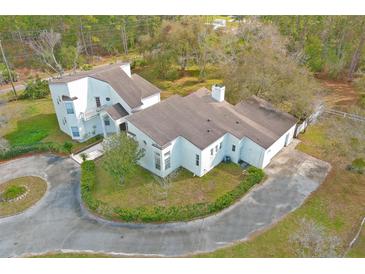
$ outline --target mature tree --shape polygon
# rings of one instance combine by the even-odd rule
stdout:
[[[236,103],[252,95],[256,95],[269,101],[281,109],[290,112],[299,118],[304,118],[312,112],[313,95],[317,88],[317,84],[308,72],[305,67],[298,65],[292,57],[288,54],[286,46],[286,39],[281,36],[274,26],[262,23],[255,19],[250,19],[240,26],[236,34],[227,34],[221,41],[222,45],[219,54],[220,61],[224,78],[224,82],[227,87],[226,92],[228,101],[232,103]]]
[[[52,29],[49,31],[46,30],[41,32],[38,36],[28,40],[28,44],[42,61],[45,65],[53,71],[59,74],[60,77],[62,77],[64,71],[60,63],[56,58],[55,53],[55,48],[61,41],[61,34],[56,32],[55,33]]]
[[[116,134],[106,138],[103,143],[104,154],[103,159],[103,166],[106,171],[117,180],[123,183],[126,177],[127,176],[133,174],[137,169],[137,161],[144,156],[144,150],[139,148],[138,143],[133,139],[129,137],[124,133]]]

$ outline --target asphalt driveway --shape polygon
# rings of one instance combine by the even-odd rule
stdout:
[[[47,180],[49,186],[45,195],[36,205],[19,215],[0,219],[0,257],[12,257],[56,251],[88,251],[130,255],[146,255],[179,256],[202,252],[208,252],[235,242],[247,239],[254,233],[268,227],[287,214],[299,207],[312,191],[316,190],[327,174],[330,168],[329,164],[297,151],[291,147],[287,149],[272,161],[269,167],[265,170],[269,177],[264,183],[257,186],[236,204],[216,215],[190,222],[156,225],[117,224],[99,220],[91,216],[81,208],[79,200],[79,183],[80,173],[78,165],[70,159],[57,157],[50,155],[40,155],[14,160],[0,165],[0,183],[16,177],[31,175],[37,175]]]

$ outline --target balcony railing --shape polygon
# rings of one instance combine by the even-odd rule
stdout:
[[[80,112],[79,118],[84,120],[85,121],[89,120],[96,116],[103,110],[109,106],[107,105],[103,105],[101,106],[96,108],[90,109],[84,112]]]

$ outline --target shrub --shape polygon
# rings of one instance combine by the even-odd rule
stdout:
[[[9,73],[7,69],[5,64],[1,63],[0,64],[0,84],[5,84],[10,83],[10,75],[12,76],[12,79],[15,83],[18,79],[18,76],[16,72],[14,70],[10,70],[10,74]]]
[[[347,166],[348,170],[361,174],[363,174],[365,170],[365,160],[362,158],[358,158],[354,160],[353,160],[351,164]]]
[[[99,202],[92,196],[91,192],[95,186],[96,176],[96,171],[95,164],[93,161],[87,160],[88,161],[84,161],[81,165],[81,181],[80,185],[81,191],[81,196],[83,200],[88,207],[93,210],[97,209],[99,205]]]
[[[66,141],[65,143],[64,141],[63,147],[65,150],[66,151],[69,153],[71,153],[73,145],[72,143]]]
[[[27,84],[25,89],[24,92],[21,97],[23,98],[30,99],[38,99],[47,97],[50,93],[48,82],[47,80],[43,80],[37,77],[35,80],[29,80]]]
[[[86,71],[88,71],[92,69],[94,67],[90,64],[84,64],[81,66],[81,70]]]
[[[1,152],[0,155],[0,160],[6,160],[14,158],[21,155],[33,152],[49,152],[60,153],[64,153],[65,151],[63,147],[55,143],[34,143],[36,144],[28,145],[24,145],[11,147],[9,150]]]
[[[260,182],[265,177],[264,172],[260,169],[253,167],[247,168],[247,174],[241,183],[231,191],[226,193],[211,203],[198,203],[181,206],[161,207],[160,206],[151,208],[140,207],[138,208],[108,208],[105,205],[101,206],[101,202],[92,197],[91,192],[95,184],[95,165],[93,161],[85,161],[81,166],[82,173],[81,180],[81,191],[83,200],[89,208],[99,213],[105,214],[107,211],[107,216],[113,218],[117,217],[120,220],[128,222],[161,222],[184,221],[190,220],[195,218],[202,217],[215,213],[231,205],[256,184]]]
[[[85,153],[81,153],[80,156],[84,163],[84,160],[85,162],[87,158],[87,154]]]
[[[7,188],[2,195],[2,198],[6,201],[8,201],[16,198],[20,196],[26,192],[26,188],[24,186],[20,186],[12,185]]]

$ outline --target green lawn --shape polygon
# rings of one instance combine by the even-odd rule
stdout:
[[[222,163],[207,174],[202,177],[193,176],[193,174],[185,169],[181,168],[170,182],[164,181],[143,168],[139,167],[136,174],[126,179],[122,186],[112,178],[102,167],[102,158],[96,162],[96,172],[97,180],[95,188],[92,193],[95,198],[106,203],[111,207],[133,208],[142,207],[146,207],[184,205],[195,203],[211,202],[215,200],[223,194],[231,190],[240,183],[244,176],[241,169],[238,165],[231,163],[228,164]]]
[[[0,128],[0,135],[6,138],[11,146],[30,145],[39,142],[54,142],[62,145],[66,142],[69,142],[73,144],[73,151],[77,150],[94,142],[95,142],[95,137],[83,143],[72,141],[71,137],[61,131],[59,127],[56,115],[54,111],[52,100],[49,97],[44,99],[32,100],[22,100],[12,101],[0,106],[0,116],[6,117],[7,122],[2,126]]]
[[[346,170],[346,164],[351,160],[343,152],[340,148],[341,144],[333,145],[331,141],[326,141],[329,137],[326,129],[328,125],[325,119],[314,126],[312,126],[308,129],[305,134],[301,136],[302,143],[299,145],[298,149],[319,158],[326,160],[332,164],[332,170],[320,187],[309,198],[300,208],[286,217],[274,226],[266,231],[255,236],[247,242],[240,243],[227,248],[224,248],[208,254],[201,254],[197,257],[297,257],[297,252],[290,240],[291,235],[297,231],[299,227],[298,224],[301,219],[313,220],[324,228],[327,235],[336,236],[340,238],[341,244],[339,255],[343,255],[349,243],[353,238],[357,230],[365,211],[365,175],[356,174]],[[358,244],[350,254],[352,256],[364,256],[365,233],[363,232],[362,237]],[[345,120],[338,120],[339,123]]]

